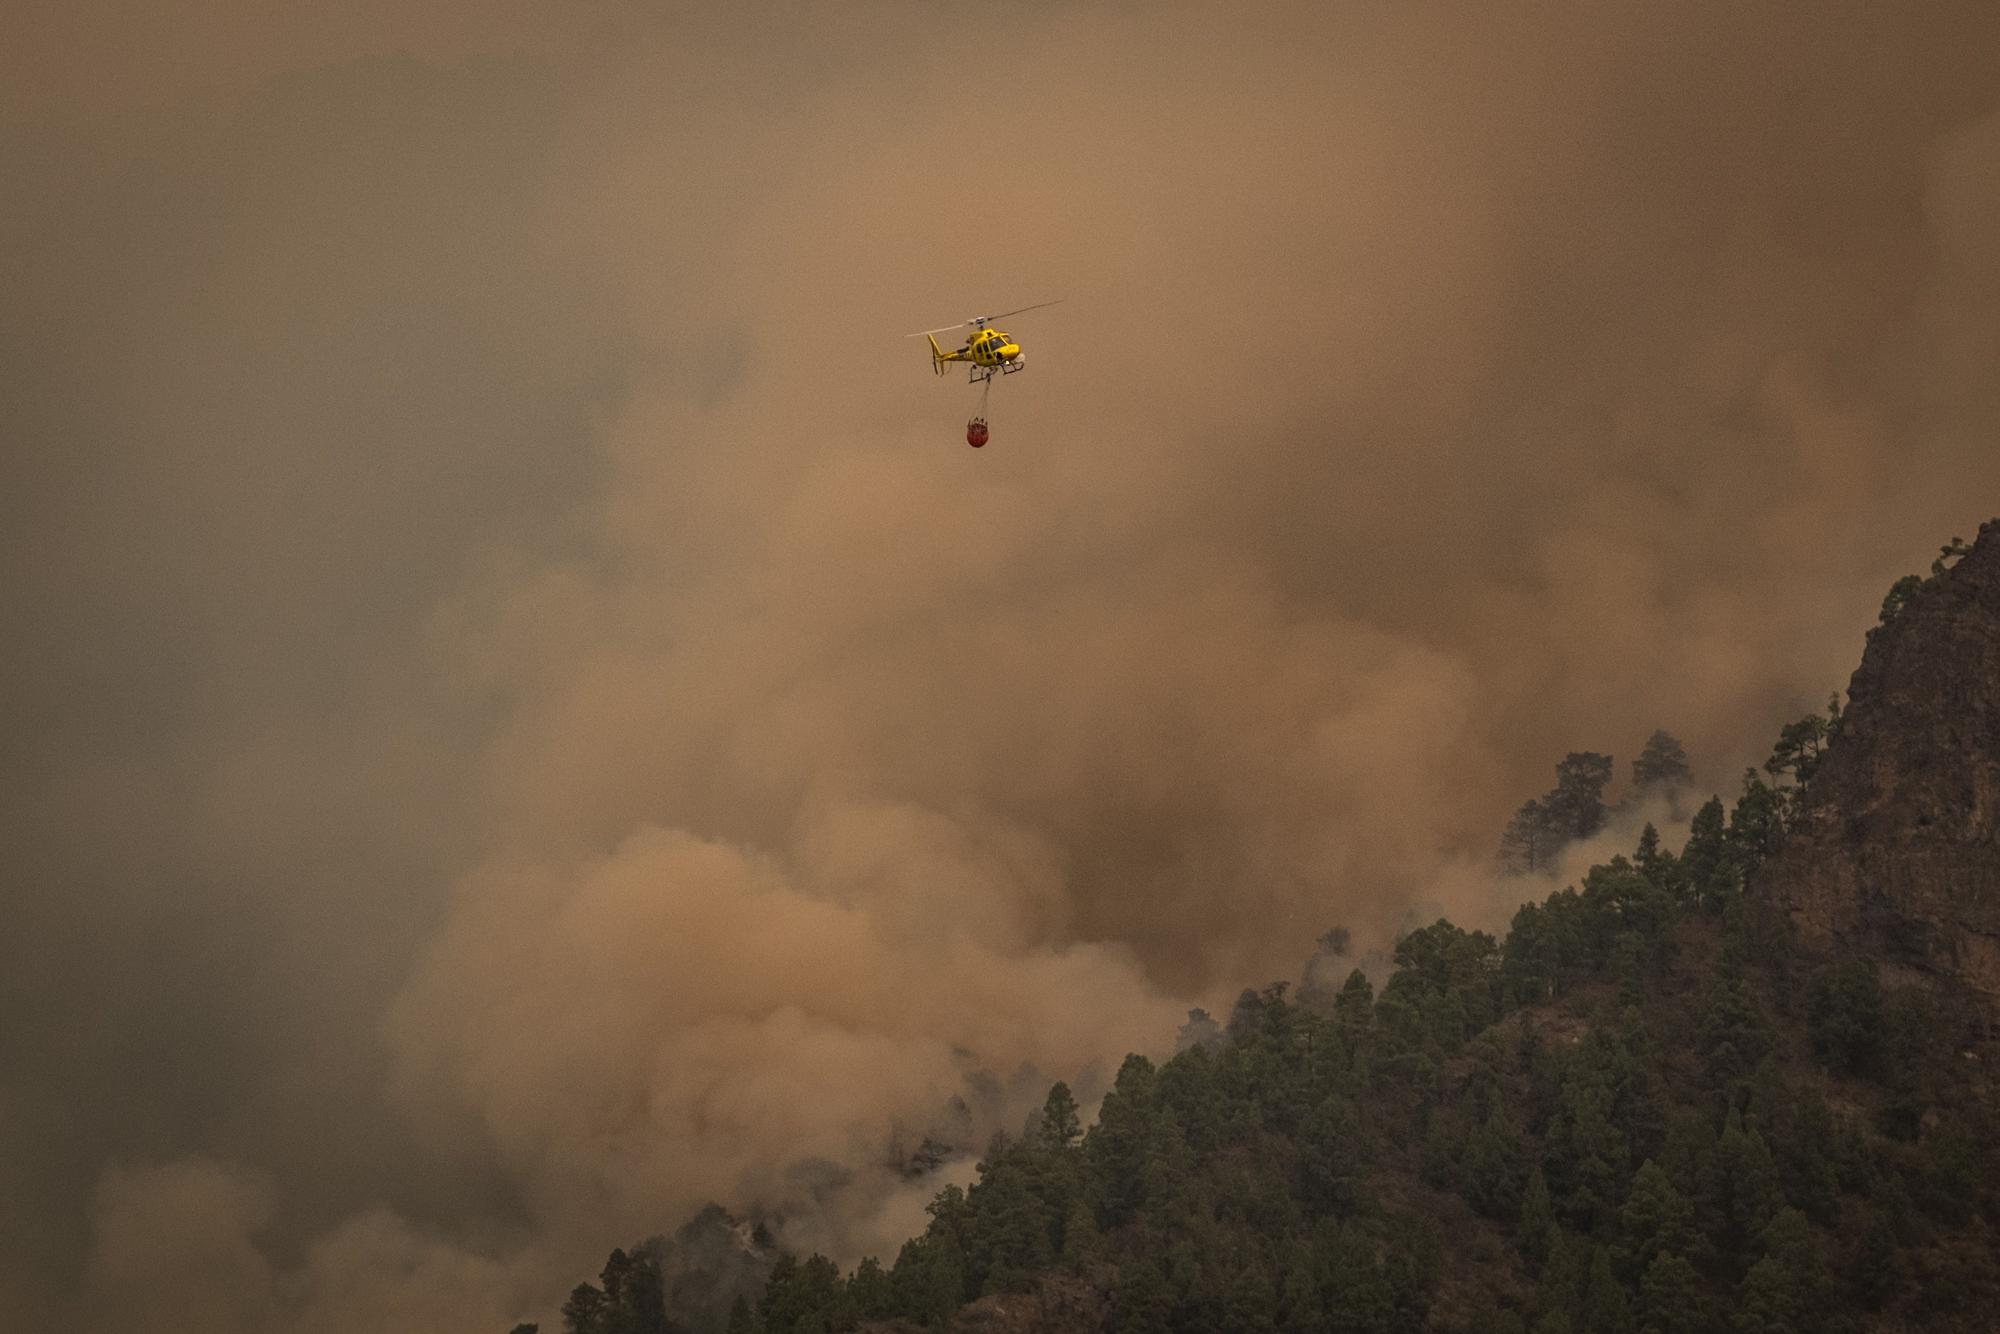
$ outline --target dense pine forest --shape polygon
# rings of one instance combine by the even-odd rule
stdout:
[[[753,1334],[970,1329],[1165,1331],[1534,1331],[1538,1334],[1777,1334],[1866,1329],[1990,1329],[2000,1305],[2000,1105],[1991,1086],[1991,1012],[1977,992],[1887,958],[1814,948],[1756,887],[1847,725],[1838,707],[1785,727],[1767,764],[1695,810],[1684,846],[1671,851],[1648,824],[1632,848],[1562,888],[1542,878],[1564,845],[1604,827],[1611,758],[1589,752],[1564,759],[1553,791],[1526,804],[1504,832],[1499,853],[1525,900],[1502,939],[1440,920],[1402,936],[1379,990],[1361,969],[1245,992],[1224,1023],[1194,1012],[1170,1061],[1128,1056],[1087,1131],[1069,1087],[1057,1083],[1021,1133],[988,1143],[970,1188],[945,1187],[930,1204],[930,1224],[885,1265],[870,1258],[846,1274],[825,1257],[780,1254],[761,1233],[745,1246],[764,1263],[762,1292],[692,1315],[660,1268],[671,1241],[615,1252],[597,1284],[579,1285],[563,1311],[571,1334],[649,1334],[697,1326]],[[1677,741],[1660,732],[1632,765],[1632,794],[1684,799],[1689,767]],[[1899,582],[1882,611],[1887,626],[1927,581]],[[1931,576],[1966,552],[1954,541]]]

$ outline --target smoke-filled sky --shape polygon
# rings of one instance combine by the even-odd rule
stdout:
[[[965,1094],[1102,1077],[1125,1051],[1167,1049],[1184,1010],[1296,971],[1330,925],[1377,944],[1427,913],[1497,928],[1515,904],[1486,874],[1499,825],[1572,748],[1630,756],[1664,725],[1724,792],[1778,728],[1845,683],[1886,586],[2000,508],[2000,22],[1989,5],[1202,4],[236,4],[43,6],[0,43],[0,794],[0,1324],[51,1330],[486,1331],[540,1317],[613,1246],[674,1226],[703,1201],[778,1211],[794,1244],[892,1257],[934,1183],[904,1186],[882,1166]],[[993,388],[991,445],[964,447],[974,390],[934,378],[910,330],[1060,297],[1009,323],[1030,368]]]

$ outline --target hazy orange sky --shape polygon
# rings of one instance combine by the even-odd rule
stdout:
[[[1330,925],[1375,946],[1436,913],[1498,929],[1520,893],[1488,874],[1499,826],[1573,748],[1630,758],[1655,726],[1682,737],[1706,786],[1727,792],[1785,722],[1845,684],[1886,587],[2000,508],[2000,19],[1989,4],[1483,4],[534,4],[68,6],[29,16],[0,51],[0,587],[5,891],[0,897],[0,1323],[52,1330],[486,1331],[540,1317],[612,1247],[675,1226],[703,1201],[780,1211],[790,1244],[890,1258],[931,1192],[880,1169],[962,1094],[994,1125],[1058,1076],[1091,1088],[1126,1050],[1168,1050],[1185,1009],[1292,975]],[[962,444],[975,390],[933,377],[909,330],[1060,297],[1010,323],[1030,368],[994,388],[988,448]]]

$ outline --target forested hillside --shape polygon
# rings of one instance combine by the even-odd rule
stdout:
[[[1502,842],[1526,902],[1502,940],[1441,920],[1403,936],[1380,992],[1356,969],[1340,985],[1246,991],[1222,1027],[1191,1024],[1171,1061],[1128,1057],[1087,1132],[1068,1088],[1058,1083],[1022,1133],[987,1145],[972,1186],[938,1193],[928,1227],[886,1265],[867,1260],[852,1271],[745,1243],[770,1265],[761,1293],[724,1311],[678,1312],[663,1297],[658,1247],[616,1255],[601,1284],[579,1286],[564,1313],[574,1334],[643,1334],[696,1325],[754,1334],[959,1330],[1640,1332],[1991,1329],[2000,1303],[2000,1103],[1993,1089],[1993,998],[1947,968],[1920,969],[1801,929],[1759,875],[1807,811],[1823,826],[1835,818],[1808,798],[1823,756],[1838,753],[1855,713],[1836,708],[1786,727],[1766,767],[1699,807],[1678,853],[1647,826],[1630,853],[1592,868],[1578,885],[1534,893],[1556,844],[1597,831],[1608,757],[1569,756],[1553,793],[1525,805]],[[1635,768],[1635,787],[1681,782],[1686,758],[1662,732]],[[1883,610],[1884,629],[1965,550],[1954,541],[1929,579],[1899,586]],[[2000,763],[1991,735],[1949,732],[1979,766]],[[1905,643],[1893,652],[1947,682],[1958,678]],[[1988,525],[1978,559],[2000,569],[2000,526]]]

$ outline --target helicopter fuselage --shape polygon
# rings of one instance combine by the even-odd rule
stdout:
[[[967,363],[972,382],[989,381],[997,374],[1011,374],[1025,367],[1022,349],[1005,331],[993,326],[991,321],[1060,303],[1051,301],[1004,312],[996,316],[978,316],[961,325],[919,332],[908,336],[927,338],[935,372],[941,376],[950,363]],[[957,350],[948,352],[938,344],[935,335],[964,326],[975,330]]]
[[[931,344],[935,369],[941,375],[948,363],[959,362],[968,364],[972,383],[990,379],[997,374],[1011,374],[1025,367],[1025,359],[1021,349],[1005,332],[996,328],[981,327],[965,344],[955,351],[945,352],[933,339]]]
[[[995,328],[980,329],[958,352],[947,354],[946,360],[968,361],[983,367],[998,367],[1021,359],[1021,349],[1005,332]]]

